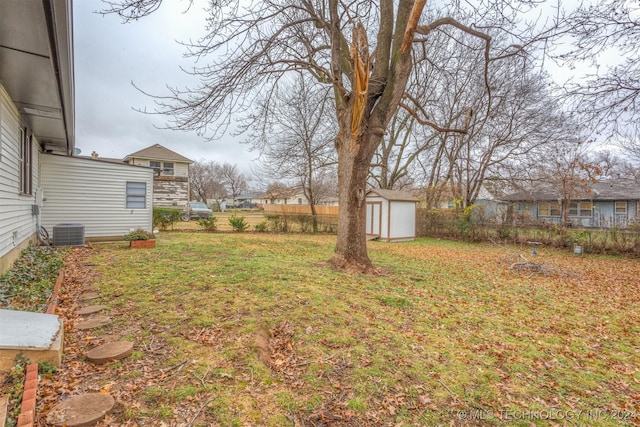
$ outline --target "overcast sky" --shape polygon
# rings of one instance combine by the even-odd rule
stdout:
[[[81,155],[90,155],[94,150],[102,157],[120,158],[151,145],[158,143],[193,160],[205,159],[236,164],[243,171],[248,173],[250,161],[258,155],[254,152],[249,152],[247,144],[240,144],[238,137],[226,136],[218,141],[209,142],[192,133],[157,129],[165,124],[166,117],[143,114],[132,108],[153,109],[153,100],[134,89],[131,82],[148,92],[161,95],[166,94],[165,84],[182,87],[191,81],[179,68],[180,64],[188,66],[192,63],[182,57],[185,49],[175,42],[197,37],[204,30],[206,13],[202,10],[207,1],[199,1],[185,14],[186,2],[174,1],[164,2],[159,11],[137,22],[125,24],[115,15],[104,16],[95,13],[105,5],[99,0],[76,0],[74,4],[75,81],[76,103],[76,147],[82,150]]]

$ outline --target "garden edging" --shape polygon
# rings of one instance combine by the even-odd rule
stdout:
[[[38,362],[33,362],[26,366],[25,382],[24,386],[20,413],[18,419],[17,427],[30,427],[34,426],[35,420],[35,415],[38,380]],[[58,302],[59,295],[62,284],[64,280],[64,270],[60,269],[46,312],[48,314],[55,314]]]

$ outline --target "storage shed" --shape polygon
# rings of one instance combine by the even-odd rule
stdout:
[[[416,204],[419,200],[406,192],[393,190],[372,189],[367,192],[366,197],[366,229],[367,239],[377,239],[385,241],[407,241],[415,239],[416,221]]]

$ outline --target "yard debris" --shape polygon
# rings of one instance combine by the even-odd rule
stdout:
[[[507,257],[507,262],[510,263],[509,269],[515,271],[525,273],[529,273],[529,278],[535,274],[538,274],[546,276],[550,276],[555,275],[571,277],[579,277],[574,273],[567,270],[563,270],[546,263],[538,263],[531,261],[521,254],[514,254]]]
[[[276,372],[281,372],[287,375],[292,374],[292,370],[296,369],[298,365],[298,361],[294,347],[293,334],[293,328],[285,319],[277,327],[270,331],[268,343],[270,368]]]

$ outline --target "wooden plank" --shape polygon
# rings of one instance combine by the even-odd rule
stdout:
[[[286,205],[270,204],[268,205],[264,205],[264,211],[265,215],[271,214],[274,215],[298,215],[302,214],[307,215],[311,214],[311,205]],[[339,206],[316,206],[316,214],[322,216],[338,216],[339,212]]]

